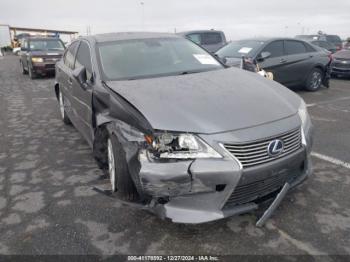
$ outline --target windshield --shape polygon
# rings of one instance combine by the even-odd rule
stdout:
[[[58,39],[39,39],[37,40],[30,40],[30,50],[36,51],[39,50],[64,50],[64,46],[62,42]]]
[[[194,73],[220,69],[224,67],[207,52],[190,41],[186,39],[178,38],[159,38],[155,39],[151,39],[144,39],[128,40],[102,43],[98,45],[98,49],[102,71],[105,77],[109,80],[121,80],[126,79],[131,80],[141,78],[146,78],[182,74]]]
[[[235,58],[239,58],[243,56],[247,56],[251,57],[255,55],[264,43],[263,41],[253,40],[244,40],[240,41],[235,41],[230,43],[219,50],[218,50],[216,54],[220,57],[223,58],[231,57]]]

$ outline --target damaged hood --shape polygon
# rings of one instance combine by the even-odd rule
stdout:
[[[234,68],[225,69],[201,73],[138,80],[122,81],[108,81],[107,85],[130,103],[142,113],[154,129],[209,134],[246,128],[282,119],[296,114],[301,101],[298,96],[283,86],[273,81],[265,79],[257,74]]]

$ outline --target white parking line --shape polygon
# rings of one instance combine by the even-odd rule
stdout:
[[[316,105],[316,103],[312,103],[314,104],[306,104],[307,107],[311,107]]]
[[[335,99],[323,101],[321,101],[317,103],[306,104],[307,107],[311,107],[319,105],[326,104],[339,101],[348,100],[350,99],[350,96],[346,96],[348,97],[343,97]]]
[[[345,162],[341,160],[328,156],[315,152],[312,152],[311,155],[315,157],[326,161],[336,165],[341,166],[345,168],[350,169],[350,163]]]

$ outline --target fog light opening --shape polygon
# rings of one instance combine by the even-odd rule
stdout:
[[[217,192],[221,192],[225,189],[226,185],[224,184],[218,184],[220,185],[216,185],[216,190]]]

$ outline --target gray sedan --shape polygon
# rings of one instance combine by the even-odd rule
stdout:
[[[322,48],[301,40],[282,38],[260,38],[258,39],[252,39],[236,41],[230,43],[216,52],[217,56],[230,66],[240,66],[243,56],[244,65],[244,69],[251,71],[255,71],[258,63],[260,68],[264,69],[265,71],[273,73],[274,80],[286,86],[302,86],[309,91],[316,91],[323,85],[329,87],[331,54]]]
[[[310,175],[311,164],[309,155],[312,143],[312,126],[305,104],[301,98],[278,83],[267,80],[258,75],[234,68],[226,68],[205,50],[188,40],[176,35],[155,33],[116,33],[82,37],[72,43],[66,51],[63,58],[56,66],[56,80],[55,89],[63,121],[67,124],[72,123],[87,140],[101,168],[105,169],[110,179],[111,190],[116,192],[116,196],[125,200],[137,202],[161,217],[180,223],[203,223],[254,210],[267,199],[275,199],[269,211],[273,211],[288,189],[301,183]]]

